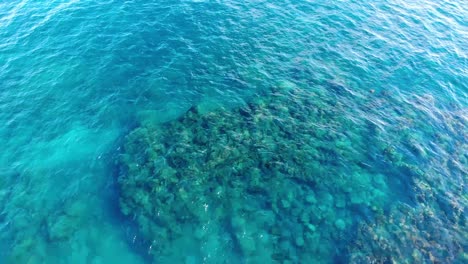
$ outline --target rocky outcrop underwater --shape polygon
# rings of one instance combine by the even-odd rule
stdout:
[[[434,132],[425,113],[383,92],[357,97],[340,85],[330,83],[327,89],[305,90],[288,81],[284,81],[242,106],[205,111],[202,106],[194,106],[178,119],[159,125],[143,124],[128,135],[121,158],[122,171],[118,181],[121,190],[120,205],[122,212],[137,222],[142,237],[148,244],[148,251],[156,262],[173,261],[180,263],[328,263],[336,262],[377,263],[453,262],[466,260],[467,234],[465,214],[467,202],[466,192],[466,152],[445,153],[449,159],[440,161],[436,152],[454,148],[452,144],[461,144],[457,149],[466,150],[466,129],[463,125],[463,114],[451,113],[442,117],[447,123],[449,136]],[[463,186],[453,188],[455,181],[461,182]],[[414,104],[429,98],[415,98]]]

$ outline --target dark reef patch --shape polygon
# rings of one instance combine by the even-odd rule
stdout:
[[[467,244],[462,239],[448,242],[444,232],[459,233],[459,237],[467,234],[463,212],[466,207],[466,195],[454,205],[452,199],[439,206],[443,190],[432,190],[432,181],[445,178],[436,168],[445,168],[443,161],[435,162],[435,157],[426,152],[426,142],[419,141],[415,130],[431,134],[430,128],[422,121],[423,113],[407,109],[400,103],[392,102],[390,108],[388,95],[361,99],[352,105],[345,104],[353,95],[344,92],[345,86],[330,84],[332,89],[311,91],[305,90],[288,81],[283,81],[271,89],[270,93],[241,107],[203,112],[194,106],[177,120],[158,125],[144,124],[128,134],[121,160],[123,173],[119,180],[121,190],[120,205],[123,213],[134,218],[149,244],[149,250],[156,261],[173,260],[193,262],[204,260],[208,263],[255,263],[378,262],[448,261],[463,258],[463,251]],[[389,113],[393,112],[402,117],[402,123],[386,127],[392,137],[379,133],[383,130],[372,122],[375,105],[389,107]],[[436,222],[433,216],[438,207],[447,212],[447,223]],[[367,111],[368,120],[357,119],[357,111]],[[414,159],[426,159],[424,163],[434,167],[413,165]],[[454,156],[455,164],[466,161],[466,155]]]

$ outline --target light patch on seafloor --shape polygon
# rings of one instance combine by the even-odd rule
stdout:
[[[8,188],[2,188],[0,193],[1,213],[7,224],[1,227],[4,232],[1,238],[12,242],[8,249],[9,253],[6,257],[7,263],[144,263],[143,259],[132,249],[123,229],[117,227],[107,201],[103,195],[113,179],[106,164],[109,158],[108,154],[119,135],[116,129],[101,130],[91,129],[81,125],[75,125],[64,133],[51,139],[38,142],[31,146],[31,150],[24,152],[18,164],[23,164],[11,170],[1,180],[0,185]]]

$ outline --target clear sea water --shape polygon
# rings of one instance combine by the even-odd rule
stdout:
[[[468,5],[465,1],[382,0],[370,1],[274,0],[270,1],[178,0],[144,1],[0,0],[0,263],[369,263],[373,261],[385,263],[467,263],[468,149]],[[146,232],[139,217],[140,207],[124,214],[125,187],[119,180],[129,176],[121,160],[129,134],[139,128],[167,125],[197,132],[197,128],[189,127],[181,120],[193,105],[223,115],[255,100],[271,100],[271,87],[287,87],[314,101],[318,111],[337,115],[324,115],[321,120],[305,119],[305,124],[319,125],[333,124],[334,138],[351,138],[333,146],[322,146],[317,150],[333,152],[339,161],[339,148],[353,149],[357,166],[346,166],[347,162],[323,162],[323,169],[338,172],[304,191],[300,182],[284,189],[299,188],[308,202],[314,201],[323,214],[308,224],[309,232],[284,223],[279,230],[264,233],[272,239],[263,246],[263,230],[244,219],[232,224],[249,230],[250,240],[231,246],[237,235],[198,236],[192,240],[191,229],[183,230],[180,236],[189,240],[186,244]],[[364,191],[358,197],[351,195],[358,189],[343,190],[358,180]],[[285,208],[294,207],[297,199],[292,198],[278,202]],[[258,210],[258,205],[244,197],[242,201]],[[297,201],[299,209],[308,206]]]

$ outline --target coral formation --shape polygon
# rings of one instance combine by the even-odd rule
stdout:
[[[174,249],[185,251],[179,262],[203,260],[207,263],[224,263],[212,256],[220,256],[249,263],[304,263],[331,262],[340,260],[353,262],[384,261],[405,262],[409,261],[454,260],[466,245],[462,240],[440,245],[433,241],[441,235],[427,233],[418,223],[441,227],[425,216],[430,208],[422,208],[417,197],[404,192],[409,189],[419,190],[418,182],[428,185],[427,175],[437,173],[423,166],[417,167],[410,162],[413,157],[429,159],[424,142],[418,140],[407,120],[398,118],[403,123],[391,128],[395,138],[381,138],[378,127],[369,120],[355,119],[352,114],[357,111],[368,111],[371,119],[376,104],[384,105],[390,99],[384,94],[368,100],[351,101],[344,87],[329,82],[329,91],[310,91],[297,87],[293,82],[283,81],[261,96],[240,107],[202,112],[196,105],[175,121],[153,126],[146,123],[128,134],[121,160],[123,172],[119,179],[121,190],[120,204],[123,213],[135,219],[148,243],[150,252],[156,260],[177,259]],[[466,199],[450,224],[465,227],[464,214]],[[400,251],[401,243],[410,248],[412,242],[416,248],[410,252]],[[425,190],[418,193],[426,198],[431,194]],[[431,249],[446,253],[432,254]],[[418,116],[418,112],[411,112],[413,118]],[[390,102],[398,107],[402,103]],[[407,205],[412,210],[402,210]]]
[[[467,138],[467,110],[456,110],[440,112],[435,116],[426,112],[426,104],[435,104],[433,96],[414,96],[411,102],[402,102],[385,95],[369,103],[370,107],[378,106],[387,109],[388,116],[380,117],[383,121],[398,120],[398,124],[386,125],[381,134],[376,130],[373,139],[388,173],[397,179],[393,181],[396,189],[401,189],[403,180],[411,183],[405,191],[408,200],[392,204],[385,214],[377,215],[374,221],[359,225],[355,242],[349,248],[351,262],[356,263],[370,262],[423,263],[465,263],[468,259],[464,253],[468,247],[466,239],[468,232],[466,218],[468,199],[466,192],[468,151]],[[442,126],[438,133],[434,126]]]

